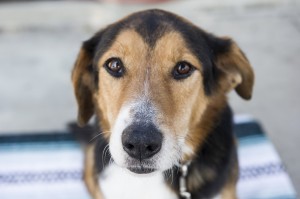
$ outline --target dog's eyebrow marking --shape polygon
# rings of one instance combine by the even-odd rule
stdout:
[[[136,60],[140,59],[142,55],[146,52],[148,47],[146,43],[145,43],[140,35],[135,31],[131,29],[123,29],[117,35],[115,40],[112,44],[101,56],[97,61],[98,61],[98,67],[101,67],[101,64],[109,58],[113,57],[117,57],[121,59],[125,65],[125,67],[127,67],[131,68],[136,64]]]
[[[113,46],[109,49],[108,53],[108,57],[107,58],[115,57],[119,57],[121,55],[126,55],[128,52],[128,47],[118,40],[115,40]]]
[[[114,41],[115,45],[116,45],[119,47],[117,48],[123,51],[126,51],[126,49],[125,45],[121,44],[123,43],[117,39],[118,40]]]

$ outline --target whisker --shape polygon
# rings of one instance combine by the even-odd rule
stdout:
[[[170,171],[171,173],[171,186],[173,183],[173,167],[172,166]]]
[[[183,136],[175,134],[175,137],[180,139],[184,139],[188,136]]]
[[[110,131],[104,131],[102,132],[101,132],[92,138],[89,142],[92,142],[93,140],[106,133],[110,133]]]
[[[166,171],[167,175],[167,176],[168,181],[171,177],[170,169],[169,169]]]
[[[167,175],[167,170],[164,172],[163,173],[164,177],[167,181],[168,177],[167,179],[168,176]]]
[[[112,158],[113,157],[110,157],[109,164],[110,165],[112,165],[114,162]]]
[[[176,171],[177,176],[179,173],[179,167],[175,167]]]
[[[104,159],[105,157],[104,156],[106,148],[110,147],[109,146],[109,144],[107,144],[104,148],[102,152],[102,168],[104,168]]]
[[[108,152],[110,156],[109,148],[109,144],[108,147],[107,147],[105,151],[104,149],[104,158],[106,161],[107,154]]]

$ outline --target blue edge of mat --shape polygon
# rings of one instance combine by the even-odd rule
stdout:
[[[48,142],[49,143],[63,143],[68,142],[77,143],[76,138],[74,133],[66,131],[61,132],[55,131],[50,132],[37,132],[25,134],[24,133],[20,134],[8,135],[0,135],[0,146],[6,145],[6,146],[10,145],[21,144],[35,143],[35,144]],[[239,140],[243,140],[243,138],[265,136],[264,132],[260,124],[256,121],[251,121],[243,123],[234,124],[234,133]],[[280,165],[275,168],[271,167],[272,172],[276,170],[285,170],[284,166]],[[76,179],[81,177],[81,173],[76,173]],[[249,173],[253,174],[256,173],[252,170],[244,173]],[[283,198],[290,199],[297,199],[296,195],[295,197]],[[279,199],[283,197],[275,197]],[[75,176],[68,176],[72,178]],[[249,176],[243,176],[247,178]]]

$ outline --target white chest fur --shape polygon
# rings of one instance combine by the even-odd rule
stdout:
[[[99,184],[104,195],[106,199],[177,199],[177,197],[167,185],[164,181],[163,174],[159,172],[154,173],[145,175],[137,175],[132,173],[125,169],[119,167],[114,164],[112,164],[105,169],[99,178]]]

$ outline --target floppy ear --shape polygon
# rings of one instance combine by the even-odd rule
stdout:
[[[84,42],[81,48],[74,66],[72,73],[72,81],[75,94],[78,106],[78,125],[83,126],[87,123],[94,113],[93,92],[95,88],[95,84],[93,76],[93,57],[95,45],[93,40],[89,40]]]
[[[251,66],[248,60],[244,54],[235,42],[229,38],[218,38],[214,37],[214,45],[213,47],[215,59],[215,64],[219,73],[219,81],[218,83],[222,90],[226,92],[231,91],[229,90],[235,89],[239,96],[240,96],[244,99],[251,99],[254,82],[254,74]]]

